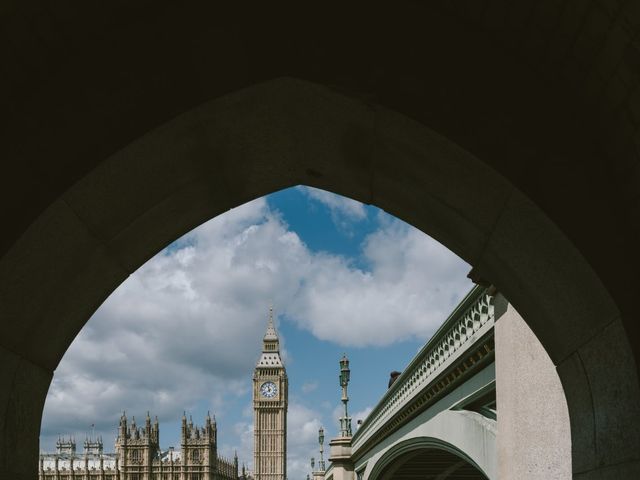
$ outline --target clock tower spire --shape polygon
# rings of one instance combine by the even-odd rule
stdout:
[[[263,339],[262,353],[256,365],[253,377],[254,435],[254,474],[255,480],[286,480],[286,421],[288,401],[288,382],[285,368],[279,353],[279,339],[275,328],[273,316],[273,307],[270,308],[266,332]]]
[[[273,318],[273,307],[271,306],[269,310],[269,316],[266,333],[263,339],[263,351],[279,351],[279,339],[274,325]]]

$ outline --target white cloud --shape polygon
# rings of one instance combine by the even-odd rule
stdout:
[[[42,444],[50,449],[58,432],[85,432],[90,424],[95,423],[97,432],[112,438],[120,411],[142,414],[148,410],[159,416],[161,422],[178,419],[184,409],[193,409],[197,401],[204,401],[220,414],[250,388],[250,378],[266,322],[268,299],[272,294],[267,279],[260,280],[265,267],[247,265],[247,256],[240,253],[249,248],[261,249],[251,243],[257,232],[281,228],[281,221],[269,213],[264,200],[258,200],[233,210],[193,231],[170,248],[158,254],[125,281],[98,310],[72,344],[56,372],[46,401],[42,431]]]
[[[322,204],[329,209],[333,223],[336,225],[341,232],[350,236],[353,232],[353,223],[367,219],[367,212],[363,204],[352,199],[334,194],[314,187],[300,186],[299,190],[305,194],[311,199],[316,201]]]
[[[290,478],[306,478],[306,474],[311,471],[310,462],[311,457],[318,458],[318,430],[322,425],[320,413],[305,406],[299,403],[293,403],[289,405],[287,420],[288,424],[287,435],[288,441],[287,464],[287,476]]]
[[[348,346],[386,345],[415,335],[426,340],[470,286],[465,277],[468,266],[432,239],[396,220],[384,220],[380,229],[368,237],[363,246],[364,259],[371,267],[360,271],[345,257],[310,251],[295,232],[290,231],[277,212],[271,211],[264,199],[256,200],[205,223],[153,258],[125,281],[103,304],[74,341],[57,370],[45,404],[41,443],[49,449],[58,433],[83,432],[94,422],[98,433],[112,436],[121,410],[141,414],[149,410],[163,421],[177,420],[183,411],[204,400],[220,416],[249,391],[251,375],[264,331],[268,305],[273,302],[277,310],[320,339]],[[320,415],[301,405],[292,405],[289,412],[290,434],[295,435],[290,452],[291,478],[307,476],[309,455],[313,451]],[[306,188],[343,218],[358,220],[367,216],[362,204]],[[253,449],[249,419],[237,425],[238,441],[228,441],[229,448]],[[285,349],[284,354],[287,365],[295,361]],[[314,388],[311,382],[302,390],[308,394]]]
[[[362,410],[356,412],[356,413],[352,414],[353,424],[353,428],[355,432],[358,429],[359,425],[358,426],[358,421],[363,421],[363,423],[371,412],[372,412],[373,408],[372,406],[368,406]]]
[[[230,439],[223,439],[219,438],[223,443],[222,447],[219,450],[219,454],[231,458],[234,453],[237,453],[240,463],[240,469],[243,463],[250,472],[252,469],[254,432],[254,427],[252,422],[239,422],[234,425],[234,431],[237,441],[234,443],[229,443]],[[247,408],[252,408],[250,404]]]
[[[359,221],[366,218],[367,214],[363,204],[352,199],[334,194],[317,188],[304,186],[299,189],[312,199],[317,201],[323,204],[333,212],[354,221]]]
[[[301,389],[303,393],[307,394],[311,392],[312,392],[318,388],[318,383],[316,382],[307,382],[302,385]]]
[[[385,345],[414,336],[426,339],[437,327],[460,299],[462,293],[469,289],[472,284],[464,277],[469,267],[436,241],[399,221],[392,221],[386,227],[368,236],[364,246],[364,256],[371,266],[368,272],[351,267],[346,259],[328,255],[317,254],[309,258],[305,266],[304,279],[309,287],[299,291],[287,306],[287,312],[304,328],[308,329],[319,339],[333,341],[345,346]]]

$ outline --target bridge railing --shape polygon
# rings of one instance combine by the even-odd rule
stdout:
[[[417,393],[428,387],[448,366],[479,338],[492,328],[494,321],[493,297],[488,294],[486,288],[478,286],[472,289],[414,358],[385,394],[353,436],[352,445],[354,453],[386,423],[405,407]]]

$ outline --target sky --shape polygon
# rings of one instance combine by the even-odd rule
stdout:
[[[386,391],[390,371],[403,369],[472,286],[466,275],[471,267],[430,237],[379,209],[314,188],[299,186],[256,199],[202,224],[158,253],[118,287],[94,314],[75,339],[55,372],[45,405],[40,440],[41,451],[53,452],[58,435],[75,435],[79,451],[86,435],[92,433],[103,436],[106,451],[113,451],[118,420],[123,411],[142,422],[147,412],[159,418],[161,448],[179,447],[180,419],[185,410],[201,426],[208,410],[217,418],[219,453],[229,458],[237,451],[240,462],[252,468],[253,430],[251,387],[253,369],[259,357],[271,303],[273,307],[289,383],[288,436],[297,440],[288,444],[288,479],[304,479],[310,470],[309,458],[318,458],[317,434],[321,425],[325,430],[325,453],[330,439],[337,435],[340,412],[339,360],[344,352],[350,360],[349,406],[355,429],[357,419],[364,419]]]

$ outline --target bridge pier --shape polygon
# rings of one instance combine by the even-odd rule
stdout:
[[[498,408],[497,437],[498,479],[546,479],[563,480],[572,478],[571,449],[571,436],[568,407],[563,388],[555,366],[540,342],[514,307],[499,293],[496,298],[495,348],[496,378],[496,396]]]
[[[351,437],[338,437],[330,440],[330,455],[329,460],[332,466],[331,471],[331,480],[355,480],[354,470],[354,466],[352,458],[352,452]]]

